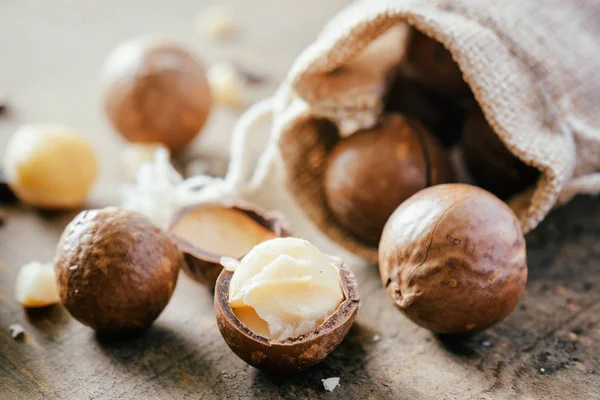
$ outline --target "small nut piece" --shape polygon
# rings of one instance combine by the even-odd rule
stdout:
[[[330,208],[339,224],[361,241],[374,246],[378,244],[384,226],[388,218],[401,203],[418,191],[429,186],[453,181],[454,175],[448,156],[436,138],[426,131],[420,123],[398,114],[388,114],[383,117],[378,125],[371,129],[358,132],[348,138],[341,140],[329,156],[325,174],[325,193]]]
[[[35,261],[22,266],[18,273],[16,280],[15,293],[15,299],[25,307],[30,308],[46,307],[60,302],[53,263],[43,263]]]
[[[110,54],[104,68],[104,103],[105,109],[113,125],[130,142],[161,143],[173,150],[182,148],[192,141],[203,127],[209,115],[212,105],[212,99],[204,69],[188,51],[174,43],[149,39],[134,39],[120,45]]]
[[[76,132],[68,128],[55,125],[28,125],[20,128],[13,134],[6,149],[4,160],[4,170],[8,184],[18,197],[23,201],[37,207],[49,209],[68,209],[80,207],[85,201],[94,183],[97,173],[97,166],[96,157],[92,148],[88,142]]]
[[[234,32],[237,24],[235,19],[230,9],[226,7],[218,5],[214,5],[204,8],[198,15],[196,23],[199,30],[203,31],[208,36],[212,39],[221,39],[229,35]]]
[[[414,322],[437,333],[450,334],[465,334],[483,330],[503,320],[515,307],[524,292],[527,276],[525,241],[518,219],[507,205],[491,194],[479,188],[463,184],[448,184],[431,187],[421,191],[403,203],[390,218],[384,230],[379,248],[379,262],[381,278],[388,294],[401,311]]]
[[[293,238],[278,238],[263,243],[253,248],[232,271],[224,270],[217,280],[215,306],[218,326],[226,342],[235,353],[246,362],[260,369],[280,373],[286,373],[304,370],[318,363],[337,347],[347,333],[358,310],[359,300],[356,281],[352,273],[338,260],[327,257],[312,245],[304,240]]]
[[[244,82],[237,69],[232,64],[224,62],[213,64],[208,71],[208,79],[212,95],[217,103],[227,107],[240,107],[243,103]]]
[[[247,254],[255,245],[274,238],[289,236],[284,217],[279,213],[262,211],[256,207],[240,202],[227,201],[219,203],[206,203],[189,206],[176,212],[169,229],[172,238],[185,256],[184,270],[191,277],[197,281],[213,289],[216,281],[223,268],[220,263],[222,257],[240,258]]]
[[[439,42],[414,29],[413,28],[410,38],[407,50],[407,62],[414,68],[419,79],[426,85],[439,92],[447,95],[456,96],[466,95],[470,93],[470,88],[464,80],[462,73],[453,58],[450,52]]]
[[[82,212],[67,226],[60,239],[55,256],[55,265],[61,301],[73,317],[99,332],[108,333],[130,332],[148,327],[159,315],[167,304],[174,290],[181,262],[181,254],[168,235],[140,214],[112,207]]]
[[[506,148],[492,128],[487,122],[482,112],[479,110],[468,117],[463,130],[462,144],[464,159],[469,171],[478,185],[503,199],[509,198],[513,195],[535,185],[540,175],[537,169],[524,163],[516,157]]]

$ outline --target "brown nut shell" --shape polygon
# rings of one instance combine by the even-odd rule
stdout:
[[[219,202],[208,202],[184,207],[176,212],[169,226],[169,232],[173,240],[183,254],[185,261],[183,269],[192,279],[213,289],[218,277],[223,268],[220,261],[223,256],[232,257],[240,259],[255,245],[266,240],[278,237],[286,237],[291,235],[287,220],[284,215],[276,211],[265,211],[251,204],[238,200],[228,200]],[[263,230],[256,232],[258,236],[254,242],[246,245],[247,249],[235,255],[212,251],[199,245],[184,235],[177,232],[177,227],[182,220],[195,212],[208,212],[219,213],[224,218],[235,218],[237,230],[249,222]],[[204,233],[208,235],[218,235],[226,233],[216,225],[215,229]],[[229,243],[233,238],[222,238],[223,242]]]
[[[464,80],[462,73],[449,51],[441,43],[414,29],[413,29],[408,43],[406,60],[414,69],[420,81],[434,90],[446,95],[455,96],[461,96],[470,94],[470,88]]]
[[[178,44],[157,40],[140,38],[129,41],[121,45],[110,55],[105,67],[104,76],[104,107],[114,127],[127,141],[147,143],[161,143],[174,150],[183,148],[197,135],[204,125],[212,107],[212,97],[204,69],[192,55]]]
[[[55,257],[55,267],[61,301],[72,316],[84,324],[102,333],[122,333],[147,328],[159,315],[168,303],[176,285],[178,273],[182,262],[181,254],[168,235],[140,214],[113,207],[103,209],[83,211],[65,229],[58,244]]]
[[[518,219],[508,206],[490,193],[473,186],[462,184],[446,184],[432,187],[419,192],[401,205],[394,213],[386,225],[379,248],[379,265],[381,278],[388,294],[401,311],[414,322],[437,333],[450,334],[465,334],[483,330],[503,320],[515,307],[524,292],[527,276],[525,240]]]
[[[420,190],[429,186],[453,181],[454,175],[448,156],[438,140],[427,131],[419,122],[407,118],[399,114],[386,114],[381,119],[380,123],[372,129],[360,131],[347,138],[340,141],[330,154],[325,173],[325,194],[330,208],[340,225],[360,240],[373,246],[377,246],[387,219],[401,203]]]
[[[481,111],[477,110],[468,117],[463,130],[462,144],[465,163],[478,186],[482,187],[503,199],[507,199],[516,194],[535,185],[540,175],[540,171],[533,167],[525,164],[509,151],[488,123]]]
[[[284,341],[272,341],[256,334],[246,327],[235,315],[229,304],[229,286],[233,273],[224,269],[217,281],[215,291],[215,309],[218,326],[225,341],[235,354],[247,363],[261,370],[279,374],[293,373],[308,369],[321,361],[340,344],[348,332],[356,316],[360,302],[356,280],[354,274],[338,259],[332,260],[338,268],[340,273],[345,300],[332,315],[312,332]]]

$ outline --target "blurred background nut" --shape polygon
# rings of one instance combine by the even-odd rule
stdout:
[[[211,66],[208,72],[208,79],[211,91],[216,103],[220,104],[227,107],[240,107],[243,103],[244,80],[234,65],[226,62],[220,62]]]
[[[44,307],[55,304],[60,302],[53,263],[32,262],[22,266],[16,278],[15,293],[15,297],[24,307],[31,308]]]
[[[237,25],[237,21],[229,8],[219,5],[213,5],[204,8],[198,15],[196,22],[197,28],[211,39],[222,39],[232,34],[235,30]]]
[[[189,52],[177,44],[158,40],[137,38],[126,42],[120,45],[109,55],[103,71],[104,85],[104,103],[105,109],[114,127],[130,142],[161,143],[171,149],[181,149],[193,140],[203,127],[209,115],[212,105],[212,99],[203,67]]]
[[[51,209],[64,209],[77,208],[84,203],[95,181],[97,172],[97,163],[95,154],[90,144],[76,132],[69,128],[57,125],[28,125],[20,128],[13,134],[6,149],[4,160],[4,170],[9,186],[22,201],[37,207]]]
[[[431,187],[421,191],[402,204],[391,216],[385,227],[379,247],[379,265],[382,282],[389,296],[398,308],[414,322],[437,333],[450,334],[466,334],[483,330],[501,321],[514,309],[524,292],[527,279],[527,267],[525,241],[519,221],[511,209],[503,202],[485,190],[465,184],[448,184]]]

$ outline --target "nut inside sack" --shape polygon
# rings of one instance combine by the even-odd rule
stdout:
[[[539,169],[528,165],[511,152],[486,119],[452,55],[442,44],[408,25],[385,26],[365,48],[357,46],[345,55],[347,61],[328,71],[299,73],[292,85],[300,98],[291,106],[302,110],[289,124],[285,124],[277,141],[285,169],[286,183],[294,198],[311,220],[330,238],[352,252],[373,262],[377,261],[377,250],[383,227],[393,211],[411,196],[428,187],[440,184],[457,182],[474,183],[507,201],[525,191],[532,191],[540,177]],[[450,151],[459,153],[458,162],[469,171],[468,176],[457,178],[450,157]]]

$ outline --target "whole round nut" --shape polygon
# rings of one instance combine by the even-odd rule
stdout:
[[[501,198],[506,199],[530,187],[534,186],[539,177],[540,173],[537,169],[524,163],[512,154],[501,141],[493,129],[487,122],[481,111],[477,110],[469,116],[463,129],[462,145],[465,162],[477,185],[491,192]]]
[[[202,129],[209,115],[212,105],[212,98],[204,69],[190,53],[176,44],[152,39],[133,39],[120,45],[110,54],[104,69],[104,103],[105,109],[114,127],[130,142],[161,143],[172,149],[180,149],[187,145]]]
[[[407,49],[407,61],[416,71],[418,77],[423,83],[439,92],[447,95],[456,96],[466,95],[470,93],[470,88],[464,80],[462,73],[453,58],[450,52],[439,42],[418,31],[413,29],[410,38]]]
[[[325,194],[330,208],[337,221],[349,232],[366,243],[376,245],[379,241],[384,226],[388,218],[401,203],[420,190],[428,186],[453,181],[453,171],[448,156],[437,139],[424,129],[420,123],[398,114],[389,114],[384,116],[376,127],[361,131],[339,142],[330,155],[325,172]]]
[[[503,320],[515,307],[524,292],[527,276],[525,240],[518,219],[508,206],[490,193],[473,186],[462,184],[448,184],[428,188],[416,194],[401,205],[390,218],[384,230],[379,249],[379,265],[381,278],[388,294],[399,309],[414,322],[437,333],[450,334],[464,334],[483,330]]]
[[[95,154],[91,146],[85,139],[72,129],[57,125],[26,125],[18,129],[12,136],[6,149],[4,159],[4,173],[9,186],[16,195],[23,201],[37,207],[49,209],[64,209],[77,208],[84,203],[95,181],[97,173],[97,163]]]
[[[140,214],[113,207],[87,211],[79,214],[65,229],[58,244],[55,257],[55,266],[61,301],[74,318],[101,333],[120,333],[138,330],[150,326],[167,305],[175,288],[182,259],[179,251],[168,235]]]

